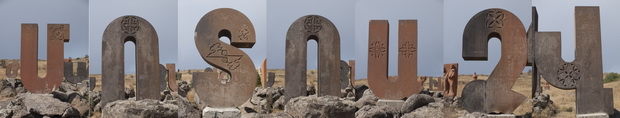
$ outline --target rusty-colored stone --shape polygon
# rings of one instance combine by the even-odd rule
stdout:
[[[196,27],[195,34],[195,44],[202,58],[212,66],[221,70],[220,73],[214,72],[197,72],[193,73],[193,78],[196,85],[195,88],[200,98],[207,106],[214,107],[235,107],[239,106],[248,100],[251,96],[255,87],[258,76],[255,66],[249,56],[244,52],[237,48],[252,48],[256,42],[255,35],[255,31],[252,23],[244,14],[236,10],[228,8],[220,8],[209,12],[201,18]],[[230,45],[225,43],[218,38],[227,36],[230,40]]]
[[[351,86],[354,87],[355,85],[355,60],[348,60],[348,64],[350,67],[350,71],[349,78],[350,76],[349,80],[350,79],[349,81]]]
[[[267,59],[265,58],[262,63],[260,71],[261,71],[261,80],[262,88],[266,88],[267,86],[267,66],[266,68]]]
[[[285,100],[287,101],[292,98],[307,95],[306,91],[307,49],[307,42],[310,40],[315,40],[318,44],[318,96],[324,96],[328,95],[335,96],[340,96],[340,79],[338,79],[340,75],[340,38],[339,33],[335,25],[328,19],[322,16],[316,15],[308,15],[298,18],[289,28],[286,37],[285,76]]]
[[[471,18],[464,29],[463,38],[463,49],[462,56],[466,61],[473,60],[487,60],[488,54],[488,42],[490,38],[498,38],[501,42],[501,57],[498,63],[487,80],[477,80],[470,82],[464,87],[462,95],[463,105],[466,110],[470,112],[478,112],[489,113],[494,112],[507,113],[511,113],[525,100],[525,96],[516,92],[511,89],[514,84],[527,63],[527,46],[526,33],[522,23],[516,15],[506,10],[494,8],[484,10],[478,13]]]
[[[47,33],[47,72],[46,77],[42,78],[38,78],[38,51],[38,24],[22,24],[21,39],[21,61],[22,67],[20,68],[21,74],[21,78],[24,85],[27,90],[34,93],[50,93],[54,88],[58,88],[61,83],[64,76],[63,70],[64,66],[63,62],[64,52],[64,43],[69,41],[69,28],[70,28],[69,24],[48,24],[47,27],[48,28]]]
[[[11,63],[7,64],[6,68],[5,69],[5,73],[8,78],[16,78],[19,74],[20,64],[17,60],[13,60]]]
[[[159,49],[157,33],[151,24],[146,20],[140,17],[128,15],[120,17],[110,22],[103,33],[102,54],[102,106],[105,106],[109,102],[120,100],[125,98],[124,88],[124,77],[125,73],[124,62],[124,46],[125,42],[134,42],[136,49],[135,53],[136,63],[136,81],[137,85],[136,90],[136,100],[147,99],[151,99],[160,100],[160,90],[161,76],[159,60]]]
[[[443,74],[444,81],[443,88],[443,93],[444,97],[453,97],[457,95],[458,79],[458,63],[451,63],[447,64],[444,64],[444,76]]]
[[[168,81],[167,84],[168,82],[168,87],[169,87],[171,91],[176,92],[178,91],[177,78],[176,67],[174,63],[167,63],[166,65]]]
[[[424,84],[427,80],[428,76],[420,76],[420,78],[419,76],[417,80],[420,85],[418,86],[422,86],[422,89],[424,89],[423,86]]]
[[[614,114],[613,101],[613,94],[611,88],[603,88],[603,82],[601,36],[600,14],[599,7],[575,7],[575,42],[576,46],[575,53],[575,58],[573,62],[565,62],[561,56],[561,36],[560,32],[540,32],[536,33],[535,42],[535,62],[539,70],[538,71],[548,83],[558,88],[565,89],[576,89],[576,106],[577,114],[603,113]]]
[[[389,40],[388,36],[389,28],[389,24],[387,20],[371,20],[369,24],[368,55],[368,83],[371,90],[381,99],[398,100],[408,97],[413,94],[419,93],[422,89],[417,80],[417,32],[417,20],[399,20],[398,57],[398,76],[393,79],[388,78],[388,64]]]
[[[348,64],[343,60],[341,60],[340,65],[340,80],[341,88],[339,89],[343,89],[343,90],[350,86],[350,81],[349,76],[350,68]]]
[[[86,62],[77,62],[78,66],[77,67],[77,73],[75,76],[73,73],[73,66],[74,62],[64,62],[64,76],[67,81],[74,84],[77,83],[79,83],[89,78],[89,70]]]

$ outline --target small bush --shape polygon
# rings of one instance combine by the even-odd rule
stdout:
[[[610,73],[606,75],[604,79],[604,83],[607,83],[615,81],[620,80],[620,74],[616,73]]]

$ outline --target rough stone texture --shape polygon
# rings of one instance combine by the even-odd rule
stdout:
[[[289,28],[286,36],[285,73],[285,91],[287,101],[295,97],[307,95],[306,90],[307,78],[306,74],[307,70],[307,42],[310,40],[315,40],[318,44],[318,92],[317,90],[318,96],[328,96],[326,95],[336,96],[340,95],[340,59],[340,36],[337,28],[330,20],[322,16],[316,15],[307,15],[299,18],[293,22]]]
[[[237,118],[241,117],[241,111],[237,108],[233,107],[223,108],[216,108],[206,107],[205,109],[204,107],[202,114],[202,118]]]
[[[160,83],[163,83],[160,79],[162,75],[159,65],[159,47],[157,33],[151,24],[146,20],[138,16],[133,16],[129,15],[117,18],[108,24],[103,34],[102,45],[102,80],[101,84],[102,90],[102,100],[101,102],[105,107],[108,102],[124,99],[125,96],[123,91],[125,83],[124,77],[125,75],[124,60],[124,44],[128,41],[134,42],[136,49],[135,48],[136,60],[136,80],[137,86],[136,99],[140,100],[145,99],[149,99],[158,100],[160,97]]]
[[[348,65],[350,66],[350,70],[349,73],[350,71],[349,77],[350,81],[349,79],[350,85],[354,87],[355,85],[355,69],[356,71],[355,66],[356,68],[355,64],[355,60],[348,60]]]
[[[280,87],[275,87],[261,88],[257,87],[255,90],[254,94],[250,100],[250,102],[254,108],[251,108],[254,110],[259,113],[271,113],[273,108],[274,102],[275,102],[283,96],[284,89]]]
[[[12,117],[80,117],[78,110],[72,108],[70,104],[66,103],[54,98],[49,94],[34,94],[27,93],[23,94],[17,95],[17,99],[13,100],[7,107],[8,109],[12,110]],[[2,112],[7,112],[6,110]]]
[[[313,85],[309,85],[308,87],[307,85],[306,91],[307,95],[305,96],[315,95],[316,94],[316,90],[314,86]]]
[[[187,92],[189,92],[191,87],[190,86],[187,82],[188,81],[182,80],[179,83],[178,81],[179,89],[178,94],[181,96],[185,97],[187,96]]]
[[[457,95],[458,83],[458,63],[450,63],[448,64],[444,64],[444,74],[443,95],[446,97],[453,97]]]
[[[476,60],[488,60],[488,42],[490,38],[497,37],[501,42],[501,58],[487,80],[476,80],[468,83],[463,89],[462,97],[465,109],[470,112],[479,112],[488,113],[492,112],[511,113],[525,100],[525,96],[512,90],[511,89],[527,63],[527,42],[525,29],[520,19],[515,15],[509,11],[496,8],[483,10],[479,12],[470,19],[465,28],[463,34],[462,58],[467,61]]]
[[[179,88],[177,83],[177,79],[176,66],[174,63],[168,63],[166,64],[167,76],[168,79],[167,84],[169,89],[173,92],[178,92],[178,88]]]
[[[6,77],[11,78],[16,78],[19,74],[20,64],[18,60],[12,60],[12,62],[3,62],[5,63],[9,63],[7,64],[6,64],[5,69],[5,73]]]
[[[355,113],[355,117],[358,118],[396,118],[400,117],[400,113],[399,110],[393,108],[388,106],[382,105],[375,106],[367,105],[360,109]]]
[[[604,113],[593,113],[589,114],[577,114],[576,118],[609,118],[609,115]]]
[[[341,60],[340,63],[340,82],[341,86],[340,86],[341,88],[339,89],[345,89],[350,86],[351,86],[349,76],[350,68],[348,64],[343,60]]]
[[[137,101],[131,100],[120,100],[108,103],[102,110],[102,117],[119,118],[174,118],[178,117],[178,112],[179,108],[177,105],[166,103],[160,101],[149,99],[146,99]]]
[[[176,101],[176,105],[177,105],[179,109],[178,110],[178,117],[181,118],[197,118],[201,117],[201,111],[196,104],[194,104],[190,103],[187,99],[183,97],[178,97],[177,95]]]
[[[435,118],[446,117],[448,116],[444,116],[444,112],[442,111],[444,107],[444,104],[437,102],[433,102],[435,103],[431,103],[427,106],[424,106],[417,109],[409,113],[405,112],[403,112],[404,114],[402,118]]]
[[[353,101],[343,100],[338,98],[334,96],[324,96],[320,97],[310,96],[303,96],[295,98],[289,100],[285,107],[285,112],[289,114],[294,117],[313,117],[330,118],[334,117],[335,118],[348,118],[355,117],[355,113],[358,109],[353,105],[354,103]]]
[[[536,33],[535,45],[536,49],[536,58],[535,62],[539,70],[538,71],[546,81],[557,88],[566,89],[576,89],[576,108],[577,114],[583,114],[602,113],[613,114],[613,93],[611,88],[603,88],[602,52],[601,43],[601,35],[600,14],[599,7],[575,7],[575,59],[571,62],[565,62],[561,56],[561,32],[540,32]]]
[[[363,106],[370,105],[375,105],[379,99],[377,98],[371,90],[366,90],[363,92],[363,96],[355,102],[355,106],[358,108],[362,108]]]
[[[73,73],[74,70],[73,69],[74,62],[64,62],[64,78],[69,82],[75,84],[83,81],[88,79],[89,74],[89,70],[86,62],[75,62],[78,64],[77,67],[77,73],[75,76]]]
[[[364,85],[356,85],[355,87],[354,85],[355,99],[356,101],[363,97],[365,92],[365,91],[369,89],[368,86]],[[373,94],[374,96],[374,93]]]
[[[256,34],[252,23],[244,14],[236,10],[228,8],[219,8],[211,11],[204,15],[198,23],[195,32],[196,36],[194,40],[198,51],[205,62],[222,71],[206,72],[193,72],[193,79],[194,89],[204,104],[213,107],[238,107],[248,100],[252,95],[253,89],[255,88],[258,77],[258,73],[253,62],[246,53],[238,48],[252,48],[256,41]],[[230,44],[225,43],[220,40],[221,37],[230,37]]]
[[[268,72],[268,77],[267,75],[268,78],[267,83],[267,87],[272,87],[275,82],[275,78],[276,76],[274,72]]]
[[[50,93],[54,88],[58,88],[62,81],[64,76],[63,70],[64,66],[63,60],[64,54],[64,43],[69,41],[69,36],[70,28],[69,24],[48,24],[47,27],[48,28],[47,33],[47,68],[46,75],[43,79],[38,77],[38,24],[22,24],[21,31],[21,46],[20,59],[22,66],[20,69],[21,74],[20,76],[25,86],[30,92],[37,93]]]
[[[422,86],[417,80],[417,62],[418,52],[417,54],[418,41],[417,20],[399,20],[398,29],[399,27],[398,48],[398,78],[388,78],[388,74],[389,40],[388,36],[389,30],[389,24],[387,20],[371,20],[369,24],[368,55],[368,82],[369,86],[377,96],[382,99],[393,100],[400,100],[413,94],[418,93],[422,90]]]
[[[415,110],[416,109],[421,107],[427,105],[432,102],[436,102],[435,101],[431,96],[424,94],[414,94],[407,98],[404,103],[400,109],[402,113],[407,113]]]

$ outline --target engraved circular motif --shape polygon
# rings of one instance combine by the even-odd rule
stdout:
[[[577,83],[580,79],[580,71],[574,64],[570,63],[564,63],[557,72],[558,74],[558,78],[557,78],[561,85],[561,86],[573,88],[576,87]]]
[[[61,40],[65,39],[65,36],[62,34],[66,31],[63,30],[65,30],[64,25],[58,25],[57,27],[53,27],[52,30],[53,30],[52,32],[52,36],[50,40]]]
[[[322,28],[322,22],[320,17],[319,16],[311,15],[313,16],[309,16],[305,19],[304,26],[304,27],[307,31],[308,32],[312,33],[316,33],[320,31]]]
[[[140,29],[139,26],[139,20],[137,18],[132,16],[127,16],[129,17],[125,17],[121,22],[121,29],[122,29],[124,33],[129,34],[134,34]]]

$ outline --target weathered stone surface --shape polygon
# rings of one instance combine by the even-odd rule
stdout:
[[[470,82],[464,87],[462,95],[463,103],[465,109],[470,112],[479,112],[488,113],[496,111],[503,113],[511,113],[525,100],[525,96],[516,92],[511,89],[514,84],[527,63],[527,46],[526,33],[522,23],[516,15],[506,10],[494,8],[484,10],[479,12],[470,19],[465,28],[463,34],[463,48],[462,56],[465,61],[476,60],[488,60],[488,43],[489,39],[494,37],[501,40],[501,58],[491,74],[487,80],[477,80]]]
[[[134,42],[136,49],[135,48],[136,60],[136,74],[137,92],[136,99],[140,100],[145,99],[151,99],[158,100],[160,97],[160,86],[157,86],[162,82],[160,79],[162,75],[161,74],[159,64],[159,47],[157,33],[151,24],[146,20],[140,17],[128,15],[130,16],[122,16],[110,22],[103,33],[102,52],[102,102],[103,107],[109,102],[123,99],[125,95],[123,94],[124,84],[124,44],[129,41]]]
[[[97,81],[95,77],[89,77],[89,90],[92,90],[90,91],[94,90],[94,89],[96,86]]]
[[[275,87],[261,88],[257,87],[255,90],[253,95],[251,99],[250,98],[250,102],[254,108],[252,109],[259,113],[271,113],[275,101],[276,102],[284,93],[284,89],[280,87]]]
[[[285,104],[286,106],[285,96],[282,96],[279,98],[273,103],[272,108],[273,109],[275,109],[284,110]]]
[[[20,69],[21,75],[20,75],[26,88],[31,92],[36,93],[50,93],[54,88],[58,88],[64,76],[63,70],[64,66],[63,62],[64,52],[64,43],[69,41],[69,34],[70,28],[69,24],[47,24],[47,40],[47,72],[46,77],[42,78],[38,78],[38,24],[22,24],[21,35],[21,50],[20,59],[22,66]]]
[[[355,91],[355,99],[356,101],[363,97],[365,95],[365,91],[369,89],[368,86],[361,84],[363,85],[357,85],[354,87]],[[374,97],[374,92],[373,95]]]
[[[540,32],[536,33],[535,45],[536,49],[536,57],[535,62],[539,70],[538,71],[546,81],[557,88],[566,89],[576,89],[576,104],[577,114],[605,113],[609,114],[613,114],[613,94],[611,88],[603,88],[602,72],[602,59],[600,14],[599,7],[575,7],[575,59],[571,62],[565,62],[561,56],[561,36],[560,32]]]
[[[348,60],[348,65],[350,66],[350,70],[349,73],[350,71],[349,78],[350,80],[349,81],[351,86],[354,87],[355,85],[355,60]]]
[[[309,85],[308,87],[307,85],[306,91],[307,95],[305,96],[315,95],[316,94],[316,90],[314,86],[313,85]]]
[[[448,64],[444,64],[444,74],[443,95],[446,97],[453,97],[457,95],[458,83],[458,63],[450,63]]]
[[[395,100],[400,100],[413,94],[419,93],[422,89],[417,80],[417,24],[417,20],[399,20],[399,29],[398,48],[399,46],[398,55],[398,78],[388,78],[388,64],[389,40],[388,36],[389,30],[389,24],[387,20],[371,20],[369,24],[368,49],[368,82],[369,86],[378,97],[382,99]]]
[[[269,85],[268,87],[267,79],[268,75],[267,74],[267,59],[265,58],[262,63],[261,66],[260,70],[261,76],[261,82],[262,88],[270,87]]]
[[[18,61],[19,60],[13,60],[13,61],[7,64],[5,69],[5,73],[8,78],[16,78],[19,74],[20,65]]]
[[[145,99],[137,101],[131,100],[119,100],[112,102],[108,103],[102,110],[102,116],[106,117],[115,118],[178,118],[178,106],[173,104],[165,103],[157,100],[149,99]]]
[[[191,91],[190,90],[190,86],[187,82],[187,81],[182,80],[177,84],[179,85],[178,94],[181,96],[185,97],[187,96],[187,92]]]
[[[157,83],[159,84],[159,92],[161,92],[167,89],[167,84],[166,77],[167,71],[166,67],[162,64],[159,64],[159,68],[160,68],[158,72],[160,72],[161,75],[159,80],[160,80],[161,83]]]
[[[379,98],[376,97],[374,93],[370,90],[367,90],[363,92],[363,96],[355,102],[355,106],[358,108],[362,108],[363,106],[370,105],[375,105],[379,99]]]
[[[541,83],[540,79],[540,75],[538,73],[538,68],[536,64],[535,63],[535,56],[536,50],[534,46],[536,35],[538,31],[538,15],[536,7],[532,7],[532,21],[527,32],[527,38],[528,44],[527,42],[528,48],[528,61],[527,66],[531,66],[532,76],[532,92],[531,96],[534,97],[542,93]],[[476,77],[473,79],[477,79],[477,75]]]
[[[36,94],[24,93],[26,94],[21,94],[6,107],[13,111],[12,117],[79,117],[79,113],[77,109],[72,108],[70,104],[59,100],[54,98],[49,94]]]
[[[75,62],[78,64],[77,69],[77,73],[75,76],[73,73],[74,70],[73,69],[74,62],[64,62],[64,76],[67,81],[74,84],[81,82],[84,80],[88,79],[89,74],[89,70],[87,67],[87,63],[85,62]]]
[[[350,83],[349,75],[350,69],[349,65],[343,60],[341,60],[340,63],[340,80],[341,88],[339,89],[345,89],[350,86],[351,86]]]
[[[174,100],[176,100],[176,104],[178,107],[178,117],[181,118],[197,118],[201,117],[201,111],[196,104],[193,104],[183,97],[178,97]]]
[[[233,107],[221,108],[216,108],[206,107],[205,109],[204,107],[202,114],[202,118],[237,118],[241,117],[241,111],[237,108]]]
[[[307,15],[299,18],[292,23],[288,30],[286,38],[285,75],[285,91],[287,101],[293,98],[306,95],[307,73],[307,42],[310,40],[315,40],[318,44],[318,96],[328,96],[326,95],[336,96],[340,95],[340,59],[340,36],[338,31],[334,24],[328,19],[322,16],[316,15]]]
[[[221,108],[226,107],[236,107],[247,101],[252,95],[253,89],[255,88],[258,74],[252,61],[246,53],[238,48],[252,48],[256,41],[254,27],[250,20],[242,13],[236,10],[228,8],[222,8],[211,11],[202,17],[196,27],[195,44],[202,58],[212,66],[221,70],[221,73],[211,72],[193,72],[193,82],[197,86],[193,86],[201,100],[208,106]],[[220,37],[230,37],[230,45],[219,40]]]
[[[404,103],[400,109],[400,111],[403,113],[407,113],[416,110],[416,109],[429,104],[430,103],[435,102],[435,101],[431,96],[424,94],[414,94],[407,98]]]
[[[276,76],[274,72],[269,72],[268,74],[267,87],[272,87],[275,82],[275,76]]]
[[[360,109],[355,113],[355,117],[358,118],[396,118],[400,117],[400,113],[399,110],[384,105],[380,105],[376,106],[366,105]]]
[[[354,101],[343,100],[338,98],[334,96],[324,96],[320,97],[312,96],[300,96],[302,97],[297,97],[289,100],[285,107],[285,112],[289,114],[294,117],[313,117],[332,118],[330,117],[339,118],[350,118],[355,117],[355,113],[357,109],[354,105],[353,107]]]
[[[417,109],[409,113],[405,112],[402,112],[405,114],[400,118],[435,118],[446,117],[450,117],[448,116],[444,116],[444,110],[443,112],[444,104],[439,102],[433,102],[435,103],[431,103],[427,106],[424,106]]]
[[[166,64],[167,74],[167,84],[169,89],[173,92],[178,92],[178,88],[179,88],[177,83],[177,79],[176,66],[174,63],[168,63]]]

